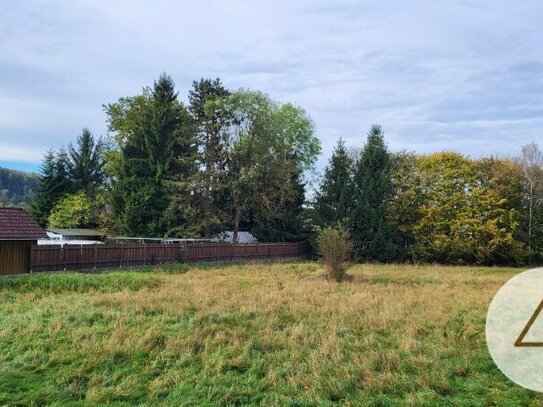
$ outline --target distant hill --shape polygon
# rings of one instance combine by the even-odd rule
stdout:
[[[38,174],[34,173],[15,170],[0,167],[0,206],[3,204],[23,206],[30,204],[39,182],[39,178]]]

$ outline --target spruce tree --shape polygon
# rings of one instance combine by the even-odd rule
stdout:
[[[219,78],[214,79],[216,80],[204,79],[193,82],[193,89],[189,91],[189,110],[194,123],[200,149],[199,161],[208,178],[215,178],[225,171],[227,163],[229,142],[229,135],[227,128],[231,120],[231,114],[224,100],[231,94],[222,84]]]
[[[95,140],[90,131],[85,127],[77,139],[77,145],[70,144],[68,148],[68,168],[70,177],[73,183],[73,186],[76,191],[83,191],[90,194],[94,193],[104,182],[105,178],[104,166],[105,162],[103,157],[105,145],[102,139]]]
[[[178,206],[197,207],[197,211],[193,211],[189,221],[192,225],[193,231],[206,237],[210,237],[220,230],[227,221],[227,194],[225,186],[228,167],[230,135],[227,130],[231,120],[231,114],[227,107],[226,98],[231,94],[222,84],[220,78],[213,79],[202,79],[193,82],[193,87],[189,92],[189,109],[196,134],[198,148],[198,152],[196,157],[199,170],[192,179],[192,184],[195,188],[191,191],[190,204],[181,201]]]
[[[56,153],[55,164],[55,170],[54,185],[52,190],[52,194],[55,198],[55,203],[63,196],[70,193],[74,192],[74,187],[69,171],[69,157],[65,149],[63,147]]]
[[[73,191],[72,184],[69,178],[68,173],[67,165],[68,160],[67,155],[62,148],[58,154],[51,150],[46,153],[43,159],[40,171],[40,181],[32,203],[31,210],[32,214],[38,223],[43,227],[47,227],[47,220],[52,209],[62,196]]]
[[[364,260],[389,262],[394,260],[396,250],[393,240],[392,228],[387,218],[387,207],[393,194],[393,186],[391,176],[390,155],[385,144],[381,126],[373,125],[368,134],[367,140],[356,167],[354,179],[356,205],[353,211],[352,237],[359,257]]]
[[[351,212],[353,208],[354,194],[352,180],[352,162],[347,153],[344,142],[341,138],[337,144],[325,172],[324,177],[315,198],[314,207],[314,220],[316,224],[322,227],[344,223],[348,227],[351,223]]]
[[[154,84],[152,91],[147,95],[148,101],[139,104],[138,120],[125,120],[131,127],[127,137],[121,147],[121,162],[120,169],[114,180],[111,193],[112,209],[119,227],[123,233],[134,236],[146,236],[163,237],[171,227],[169,214],[167,210],[172,200],[172,184],[180,163],[184,161],[182,155],[189,152],[183,150],[190,147],[190,133],[186,132],[186,120],[188,116],[184,107],[177,99],[173,81],[169,76],[163,74]],[[107,112],[115,112],[115,105],[111,105]],[[110,123],[114,123],[114,118],[110,118]]]

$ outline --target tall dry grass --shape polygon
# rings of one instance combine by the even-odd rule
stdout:
[[[458,267],[358,265],[350,271],[354,279],[339,285],[323,278],[323,269],[316,263],[244,265],[190,270],[183,274],[173,274],[168,270],[126,274],[138,279],[138,285],[118,283],[110,291],[90,285],[87,289],[19,290],[0,284],[0,404],[19,405],[62,403],[97,405],[106,403],[156,405],[286,405],[323,405],[339,403],[347,405],[541,405],[543,398],[510,383],[493,365],[484,343],[484,320],[489,301],[502,284],[519,270]]]

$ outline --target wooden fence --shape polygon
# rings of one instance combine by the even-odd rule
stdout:
[[[32,272],[56,271],[65,270],[87,270],[176,263],[220,262],[255,261],[286,260],[306,257],[309,252],[309,246],[307,242],[295,243],[267,243],[245,244],[203,243],[190,243],[182,245],[153,243],[149,244],[121,244],[64,246],[48,245],[33,246],[32,250],[31,267]]]

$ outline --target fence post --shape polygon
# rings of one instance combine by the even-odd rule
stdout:
[[[97,266],[97,246],[95,243],[94,248],[94,270],[96,270]]]

